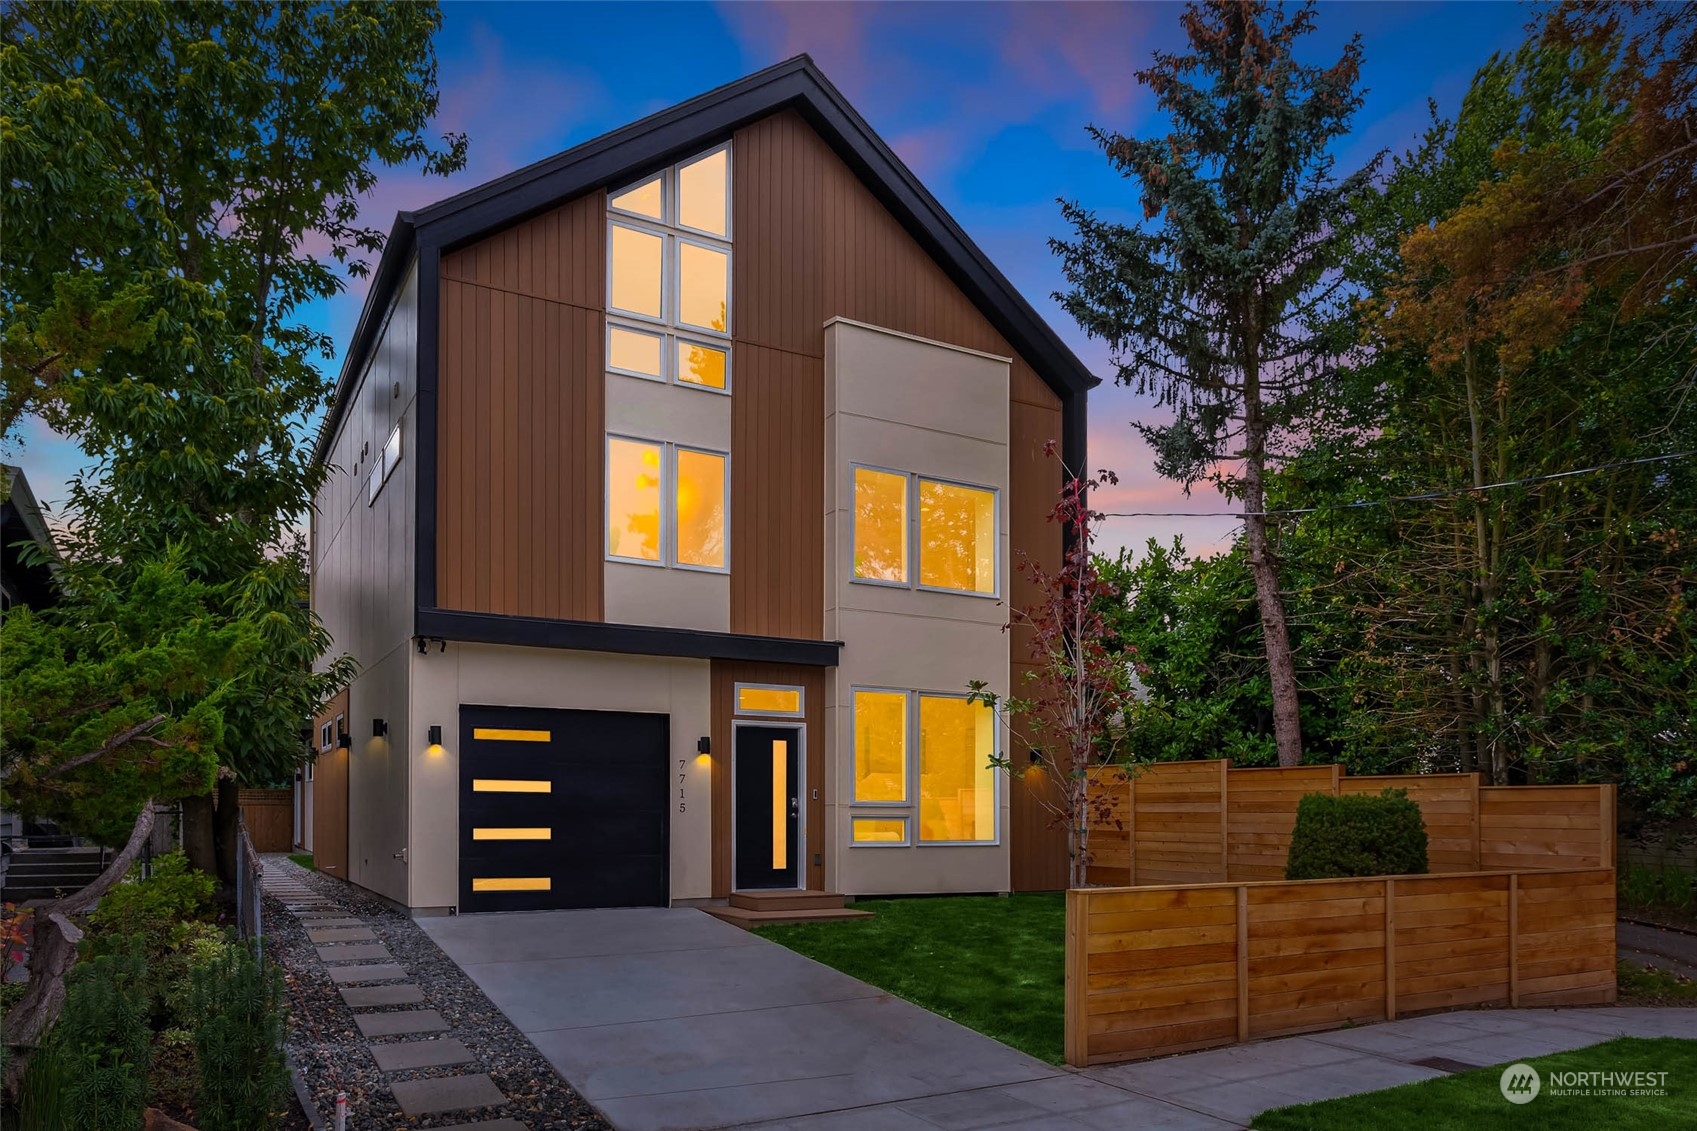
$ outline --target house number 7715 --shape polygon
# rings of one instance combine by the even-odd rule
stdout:
[[[681,813],[686,811],[685,791],[684,787],[686,780],[686,775],[685,771],[686,763],[685,759],[678,759],[679,772],[679,794],[678,811]]]

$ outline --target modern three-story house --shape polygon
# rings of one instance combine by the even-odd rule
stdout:
[[[1022,784],[988,765],[1006,743],[988,709],[966,702],[969,679],[1009,691],[1027,658],[1007,612],[1032,596],[1016,567],[1022,553],[1054,567],[1064,533],[1050,521],[1063,463],[1084,467],[1088,371],[806,57],[788,61],[398,220],[378,266],[316,454],[335,470],[317,499],[312,528],[313,605],[361,674],[316,723],[314,846],[320,866],[418,911],[661,905],[779,889],[872,893],[989,892],[1063,884],[1065,857]]]

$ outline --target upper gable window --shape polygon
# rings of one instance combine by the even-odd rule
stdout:
[[[731,357],[728,341],[732,324],[729,146],[723,145],[608,193],[607,366],[612,372],[720,392],[730,392]]]

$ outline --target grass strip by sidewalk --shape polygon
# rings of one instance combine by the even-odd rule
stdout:
[[[1671,1038],[1619,1038],[1581,1049],[1527,1060],[1541,1074],[1541,1092],[1527,1104],[1510,1104],[1500,1089],[1503,1065],[1321,1102],[1273,1109],[1256,1117],[1250,1125],[1258,1131],[1465,1131],[1536,1128],[1540,1131],[1660,1131],[1697,1126],[1697,1041]],[[1552,1073],[1565,1072],[1666,1072],[1666,1095],[1569,1095],[1552,1080]]]
[[[1063,1063],[1065,895],[1057,893],[1004,896],[950,896],[856,901],[856,909],[874,912],[873,919],[765,926],[755,929],[762,936],[1054,1065]]]

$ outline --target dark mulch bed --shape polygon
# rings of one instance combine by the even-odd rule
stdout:
[[[410,1119],[401,1112],[354,1021],[301,923],[267,894],[265,936],[268,952],[286,969],[292,1012],[288,1049],[325,1121],[332,1120],[338,1091],[347,1093],[350,1129],[431,1128],[510,1116],[532,1129],[610,1129],[610,1125],[560,1077],[527,1040],[410,917],[345,882],[306,870],[280,856],[267,856],[264,867],[281,872],[328,897],[354,917],[364,920],[425,997],[423,1002],[393,1009],[437,1009],[451,1030],[438,1036],[460,1039],[479,1063],[395,1074],[396,1080],[486,1072],[509,1099],[502,1107],[450,1112]],[[384,1040],[420,1039],[429,1035]]]

